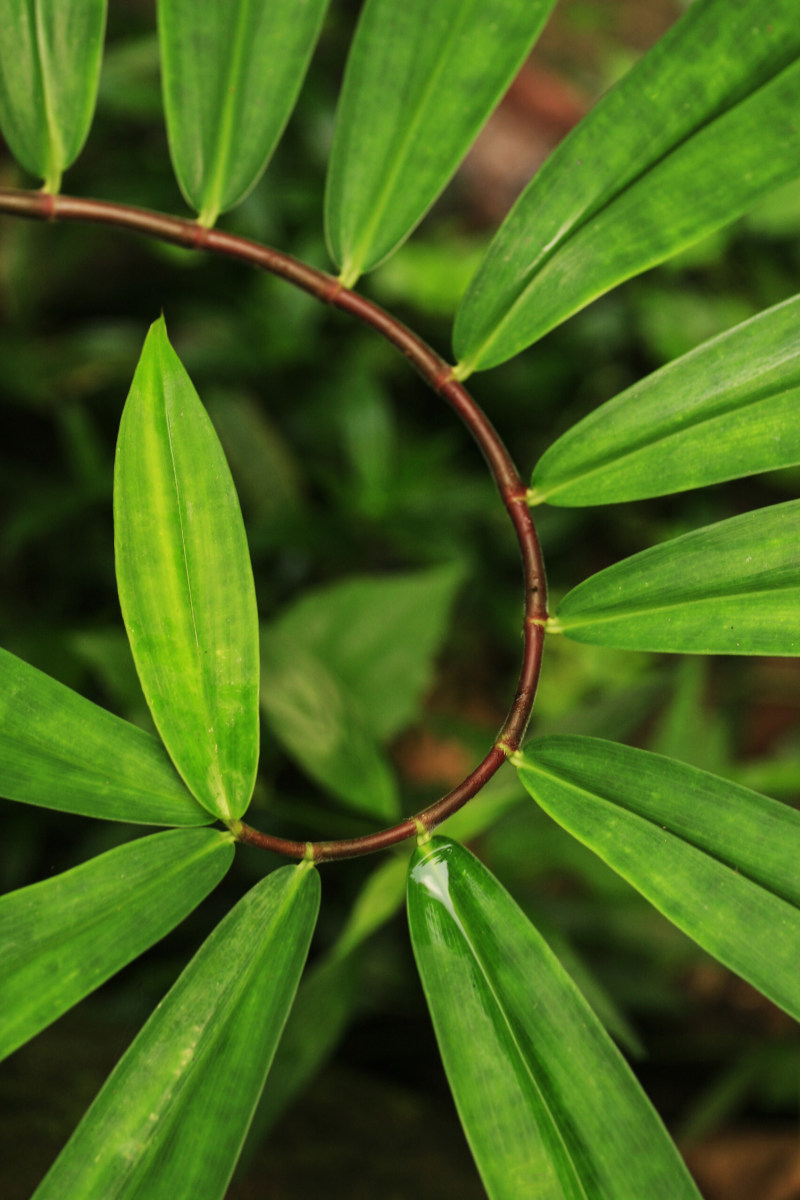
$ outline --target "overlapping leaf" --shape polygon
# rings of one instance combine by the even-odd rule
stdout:
[[[561,437],[543,456],[532,473],[533,500],[562,505],[589,505],[658,496],[800,462],[800,336],[800,297],[795,297],[736,327],[638,383],[596,410]]]
[[[147,1195],[148,1200],[171,1200],[188,1195],[195,1200],[222,1200],[296,990],[319,907],[319,876],[307,865],[279,869],[255,886],[218,926],[171,989],[119,1063],[71,1139],[35,1194],[37,1200],[126,1200]]]
[[[13,800],[104,819],[143,824],[185,826],[208,824],[212,817],[190,796],[158,739],[101,708],[6,651],[0,649],[0,795]]]
[[[240,818],[251,798],[258,758],[258,628],[254,587],[245,533],[233,483],[218,439],[186,372],[169,344],[162,318],[150,329],[123,414],[117,449],[114,488],[116,570],[122,611],[145,696],[165,745],[190,790],[204,807],[221,819]]]
[[[554,0],[438,0],[433,6],[426,0],[367,0],[347,63],[330,163],[326,199],[326,227],[331,253],[348,285],[387,257],[409,234],[442,190],[524,59],[552,8]]]
[[[795,1016],[800,1018],[800,883],[796,866],[800,860],[800,812],[701,770],[655,754],[596,739],[554,736],[533,742],[518,760],[521,781],[541,807],[633,884],[672,921],[729,967],[738,972]]]
[[[76,159],[88,134],[95,106],[101,62],[106,15],[106,0],[4,0],[0,29],[0,128],[13,154],[27,171],[43,179],[48,190],[57,193],[63,171]]]
[[[767,191],[800,174],[798,111],[800,107],[800,31],[794,0],[745,0],[732,6],[728,0],[696,0],[687,13],[560,146],[534,178],[499,231],[464,298],[456,319],[454,342],[462,376],[507,360],[612,286],[652,266],[740,215]]]
[[[329,0],[270,0],[269,4],[248,0],[158,0],[158,20],[164,101],[171,157],[179,184],[187,202],[199,212],[201,223],[212,226],[218,215],[239,203],[260,177],[294,107]]]
[[[800,554],[800,501],[790,501],[725,520],[645,550],[606,569],[577,586],[563,599],[551,628],[579,641],[630,649],[698,653],[800,655]]]
[[[493,876],[463,847],[438,837],[415,853],[409,873],[408,904],[412,943],[444,1063],[464,1128],[491,1200],[516,1200],[523,1195],[535,1195],[540,1200],[643,1200],[698,1200],[697,1192],[666,1133],[623,1059],[548,946]]]
[[[224,876],[235,854],[230,833],[196,829],[159,833],[119,847],[69,871],[0,898],[0,1057],[5,1057],[167,933],[189,914]]]

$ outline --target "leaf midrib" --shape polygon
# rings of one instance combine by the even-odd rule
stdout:
[[[583,614],[574,619],[568,615],[564,618],[557,612],[556,617],[564,632],[586,624],[603,624],[640,617],[676,609],[683,609],[689,605],[724,599],[740,599],[745,600],[759,596],[800,590],[800,573],[795,581],[770,587],[752,588],[745,591],[737,591],[722,589],[710,590],[697,595],[686,595],[669,602],[636,609],[632,608],[616,609],[610,612],[600,612],[596,616]]]

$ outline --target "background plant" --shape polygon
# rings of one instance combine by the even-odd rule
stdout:
[[[363,436],[363,433],[355,432],[357,430],[362,431],[365,423],[362,414],[362,419],[356,420],[358,419],[353,418],[350,423],[351,435],[350,433],[351,441],[348,445],[353,445],[352,439],[358,438],[359,436]],[[321,767],[317,763],[314,769],[319,776],[321,772],[324,778],[326,769],[330,775],[330,765]],[[431,525],[430,520],[427,519],[420,523],[426,535],[429,536],[431,529]],[[290,623],[288,634],[290,638],[294,638],[296,643],[297,635],[297,630],[301,623],[299,620],[295,624],[294,632],[292,631]],[[686,703],[686,696],[689,696],[689,702],[691,705],[691,680],[690,683],[683,688],[684,703]],[[271,715],[271,721],[279,728],[280,724],[279,717],[279,711],[277,717],[274,711]],[[367,463],[373,459],[373,454],[368,455],[362,454],[361,461],[363,463]],[[380,792],[384,804],[389,803],[386,799],[386,789]],[[274,650],[274,657],[277,657],[277,664],[280,665],[280,659],[279,650]],[[342,670],[344,669],[341,663],[335,664],[338,673],[341,674]],[[380,411],[380,405],[372,405],[372,411],[376,412]],[[339,768],[333,772],[337,779],[341,779],[339,774],[340,768]],[[81,439],[74,438],[76,446],[82,445]],[[112,646],[107,646],[105,649],[104,654],[106,654],[112,649],[113,643]],[[310,828],[315,829],[315,832],[321,828],[318,822],[316,828],[313,824]],[[276,667],[273,666],[272,677],[274,680],[276,673]],[[311,673],[307,668],[304,676],[309,677]],[[324,631],[321,640],[324,644],[326,642]],[[440,586],[440,592],[444,592],[444,582]],[[357,744],[357,738],[351,738],[353,744]],[[308,617],[308,612],[311,611],[308,607],[306,613],[306,624]],[[297,817],[296,812],[293,816],[293,819],[296,823]],[[291,696],[291,687],[289,686],[286,690],[287,690]],[[331,707],[331,706],[329,703],[326,707],[329,712]],[[280,637],[277,637],[278,646],[280,646]],[[493,535],[490,541],[494,542],[496,540]],[[60,505],[57,501],[55,507],[60,508]],[[302,527],[303,522],[301,521],[297,524]],[[319,540],[324,543],[324,536]],[[375,419],[373,416],[373,428],[375,423]],[[375,488],[373,485],[373,496],[375,493]],[[342,786],[341,781],[338,786],[339,786],[340,790]],[[369,494],[368,493],[365,486],[365,494]],[[352,606],[352,597],[350,600],[350,605]],[[770,169],[772,169],[772,163],[770,163]],[[284,730],[284,738],[287,736]],[[481,507],[483,499],[481,496]],[[308,650],[308,647],[304,647],[305,650]],[[372,789],[377,792],[379,789]],[[362,804],[364,803],[363,796],[362,798]],[[81,472],[82,476],[86,472]],[[365,480],[365,485],[369,481]],[[438,499],[436,503],[441,503]],[[309,648],[313,651],[314,647]],[[543,799],[540,795],[539,800]],[[371,410],[367,409],[365,410],[368,412]],[[65,419],[65,425],[68,423]],[[73,425],[76,423],[73,419]],[[268,639],[274,641],[277,639]],[[373,704],[368,707],[372,708]],[[379,422],[381,418],[377,418]],[[98,492],[102,489],[98,488]],[[264,491],[261,487],[260,491]],[[515,626],[517,622],[513,622]],[[106,486],[103,483],[103,488]],[[242,407],[240,404],[240,411]],[[419,528],[417,532],[421,531]],[[441,539],[441,532],[439,536]],[[311,769],[310,764],[309,765],[309,769]],[[284,712],[285,710],[285,704],[284,706]],[[385,777],[385,771],[384,773],[384,779]],[[84,453],[84,458],[86,457]],[[352,607],[350,609],[352,612]],[[291,826],[291,821],[289,823]]]

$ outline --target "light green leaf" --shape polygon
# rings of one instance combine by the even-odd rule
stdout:
[[[163,832],[125,844],[65,873],[0,897],[0,1059],[20,1046],[165,935],[185,918],[222,879],[234,858],[232,836],[226,832],[194,829]]]
[[[272,627],[298,648],[313,653],[349,693],[367,727],[378,741],[387,741],[417,718],[426,691],[432,686],[434,658],[446,636],[450,609],[464,575],[460,565],[454,564],[431,569],[372,578],[351,579],[308,593],[283,613]]]
[[[264,680],[261,697],[262,710],[272,730],[288,752],[310,776],[350,807],[379,819],[390,819],[399,815],[399,799],[395,777],[389,764],[351,697],[315,654],[298,646],[281,629],[265,629],[262,633],[262,656]]]
[[[76,159],[88,135],[97,95],[106,17],[106,0],[4,0],[0,29],[0,128],[14,156],[28,172],[43,179],[48,192],[58,192],[63,171]]]
[[[252,0],[158,0],[158,21],[164,102],[171,158],[181,190],[188,203],[199,212],[201,224],[212,226],[218,215],[240,202],[261,176],[294,107],[329,0],[270,0],[269,4]]]
[[[800,1018],[800,911],[800,812],[699,769],[654,754],[597,739],[555,736],[533,742],[519,758],[520,779],[548,815],[603,858],[689,936],[795,1016]]]
[[[496,236],[463,301],[456,318],[454,342],[462,379],[472,370],[488,368],[510,358],[611,287],[659,263],[740,215],[770,190],[800,174],[798,111],[800,107],[800,33],[795,0],[740,0],[699,0],[556,150],[526,189]]]
[[[551,950],[496,879],[463,846],[437,837],[412,857],[408,886],[408,910],[413,947],[448,1078],[465,1131],[490,1200],[518,1200],[522,1195],[550,1200],[698,1200],[698,1194],[664,1129],[615,1046]]]
[[[725,520],[645,550],[598,573],[568,593],[550,627],[578,641],[629,649],[694,653],[753,654],[794,656],[800,654],[800,561],[797,550],[800,539],[800,501],[790,501]]]
[[[258,759],[258,627],[254,586],[245,533],[233,483],[218,439],[186,372],[169,343],[162,318],[148,334],[122,418],[116,456],[114,490],[116,571],[123,616],[143,690],[160,735],[188,787],[204,807],[224,821],[242,816],[252,795]]]
[[[186,789],[158,739],[101,708],[6,651],[0,649],[0,795],[13,800],[104,819],[155,825],[204,825],[212,819]]]
[[[438,0],[434,6],[426,0],[366,0],[346,67],[328,175],[326,199],[326,231],[331,253],[348,285],[389,256],[408,235],[443,189],[527,55],[555,0]]]
[[[800,462],[800,338],[800,297],[795,297],[740,325],[653,374],[606,403],[567,432],[543,456],[533,471],[533,500],[562,505],[590,505],[659,496]]]
[[[35,1193],[36,1200],[128,1200],[145,1196],[150,1200],[170,1200],[191,1196],[193,1200],[222,1200],[297,987],[318,912],[320,878],[307,864],[279,869],[259,883],[235,907],[208,938],[118,1064],[59,1158]]]

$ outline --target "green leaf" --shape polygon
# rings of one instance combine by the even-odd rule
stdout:
[[[193,910],[225,875],[235,855],[230,833],[195,829],[163,832],[125,844],[67,872],[0,898],[0,1043],[0,1059],[28,1040],[169,932]]]
[[[162,318],[149,331],[122,418],[116,456],[114,490],[116,571],[123,616],[143,690],[160,735],[188,787],[204,807],[224,821],[242,816],[252,795],[258,759],[258,627],[254,586],[245,533],[233,483],[219,441],[186,372],[169,343]]]
[[[187,202],[200,213],[200,223],[211,227],[219,214],[238,204],[260,178],[294,107],[329,0],[270,0],[269,4],[246,0],[200,3],[190,0],[158,0],[158,21],[164,102],[171,158],[180,187]]]
[[[659,263],[740,215],[771,189],[799,175],[797,114],[800,107],[800,33],[795,0],[740,0],[696,0],[687,13],[562,143],[530,183],[496,236],[455,317],[454,343],[461,377],[509,359],[609,288]]]
[[[298,648],[313,653],[349,693],[368,729],[379,742],[387,741],[418,717],[422,700],[433,682],[434,659],[446,635],[450,608],[464,575],[460,565],[452,564],[425,570],[372,578],[351,579],[308,593],[283,613],[272,627]]]
[[[751,654],[797,656],[800,652],[800,633],[797,616],[800,609],[800,560],[796,551],[800,540],[800,501],[790,501],[725,520],[648,549],[606,569],[574,588],[564,599],[550,628],[579,641],[628,649],[698,653]]]
[[[186,789],[158,739],[101,708],[6,651],[0,649],[0,794],[8,799],[104,819],[155,825],[203,825],[212,819]]]
[[[262,710],[272,730],[288,752],[310,776],[350,807],[379,819],[391,819],[399,815],[399,796],[393,771],[348,692],[327,669],[317,656],[297,645],[281,629],[268,629],[262,631],[262,657],[264,680],[261,697]]]
[[[542,1200],[660,1200],[698,1199],[697,1193],[675,1149],[624,1060],[551,950],[496,879],[463,846],[437,837],[412,857],[408,886],[408,910],[413,947],[448,1078],[470,1146],[491,1200],[517,1200],[524,1194]]]
[[[208,938],[117,1065],[71,1139],[36,1192],[36,1200],[130,1200],[134,1197],[163,1200],[192,1196],[192,1200],[222,1200],[297,987],[318,912],[320,878],[307,864],[279,869],[258,884],[235,907]]]
[[[699,769],[654,754],[589,737],[552,737],[533,742],[519,758],[520,779],[532,796],[550,816],[604,859],[689,936],[795,1016],[800,1018],[800,887],[797,866],[800,856],[800,812]]]
[[[106,17],[106,0],[4,0],[0,31],[0,128],[14,156],[28,172],[43,179],[48,192],[58,192],[63,171],[76,159],[88,135],[94,111],[98,86]]]
[[[800,425],[796,419],[800,401],[800,297],[795,297],[734,328],[644,379],[584,418],[547,450],[533,471],[533,502],[547,501],[557,505],[590,505],[659,496],[763,471],[800,463]]]
[[[551,10],[554,0],[440,0],[433,6],[426,0],[367,0],[349,56],[338,110],[326,192],[326,231],[331,253],[348,285],[389,256],[417,225],[455,170],[525,58]]]

